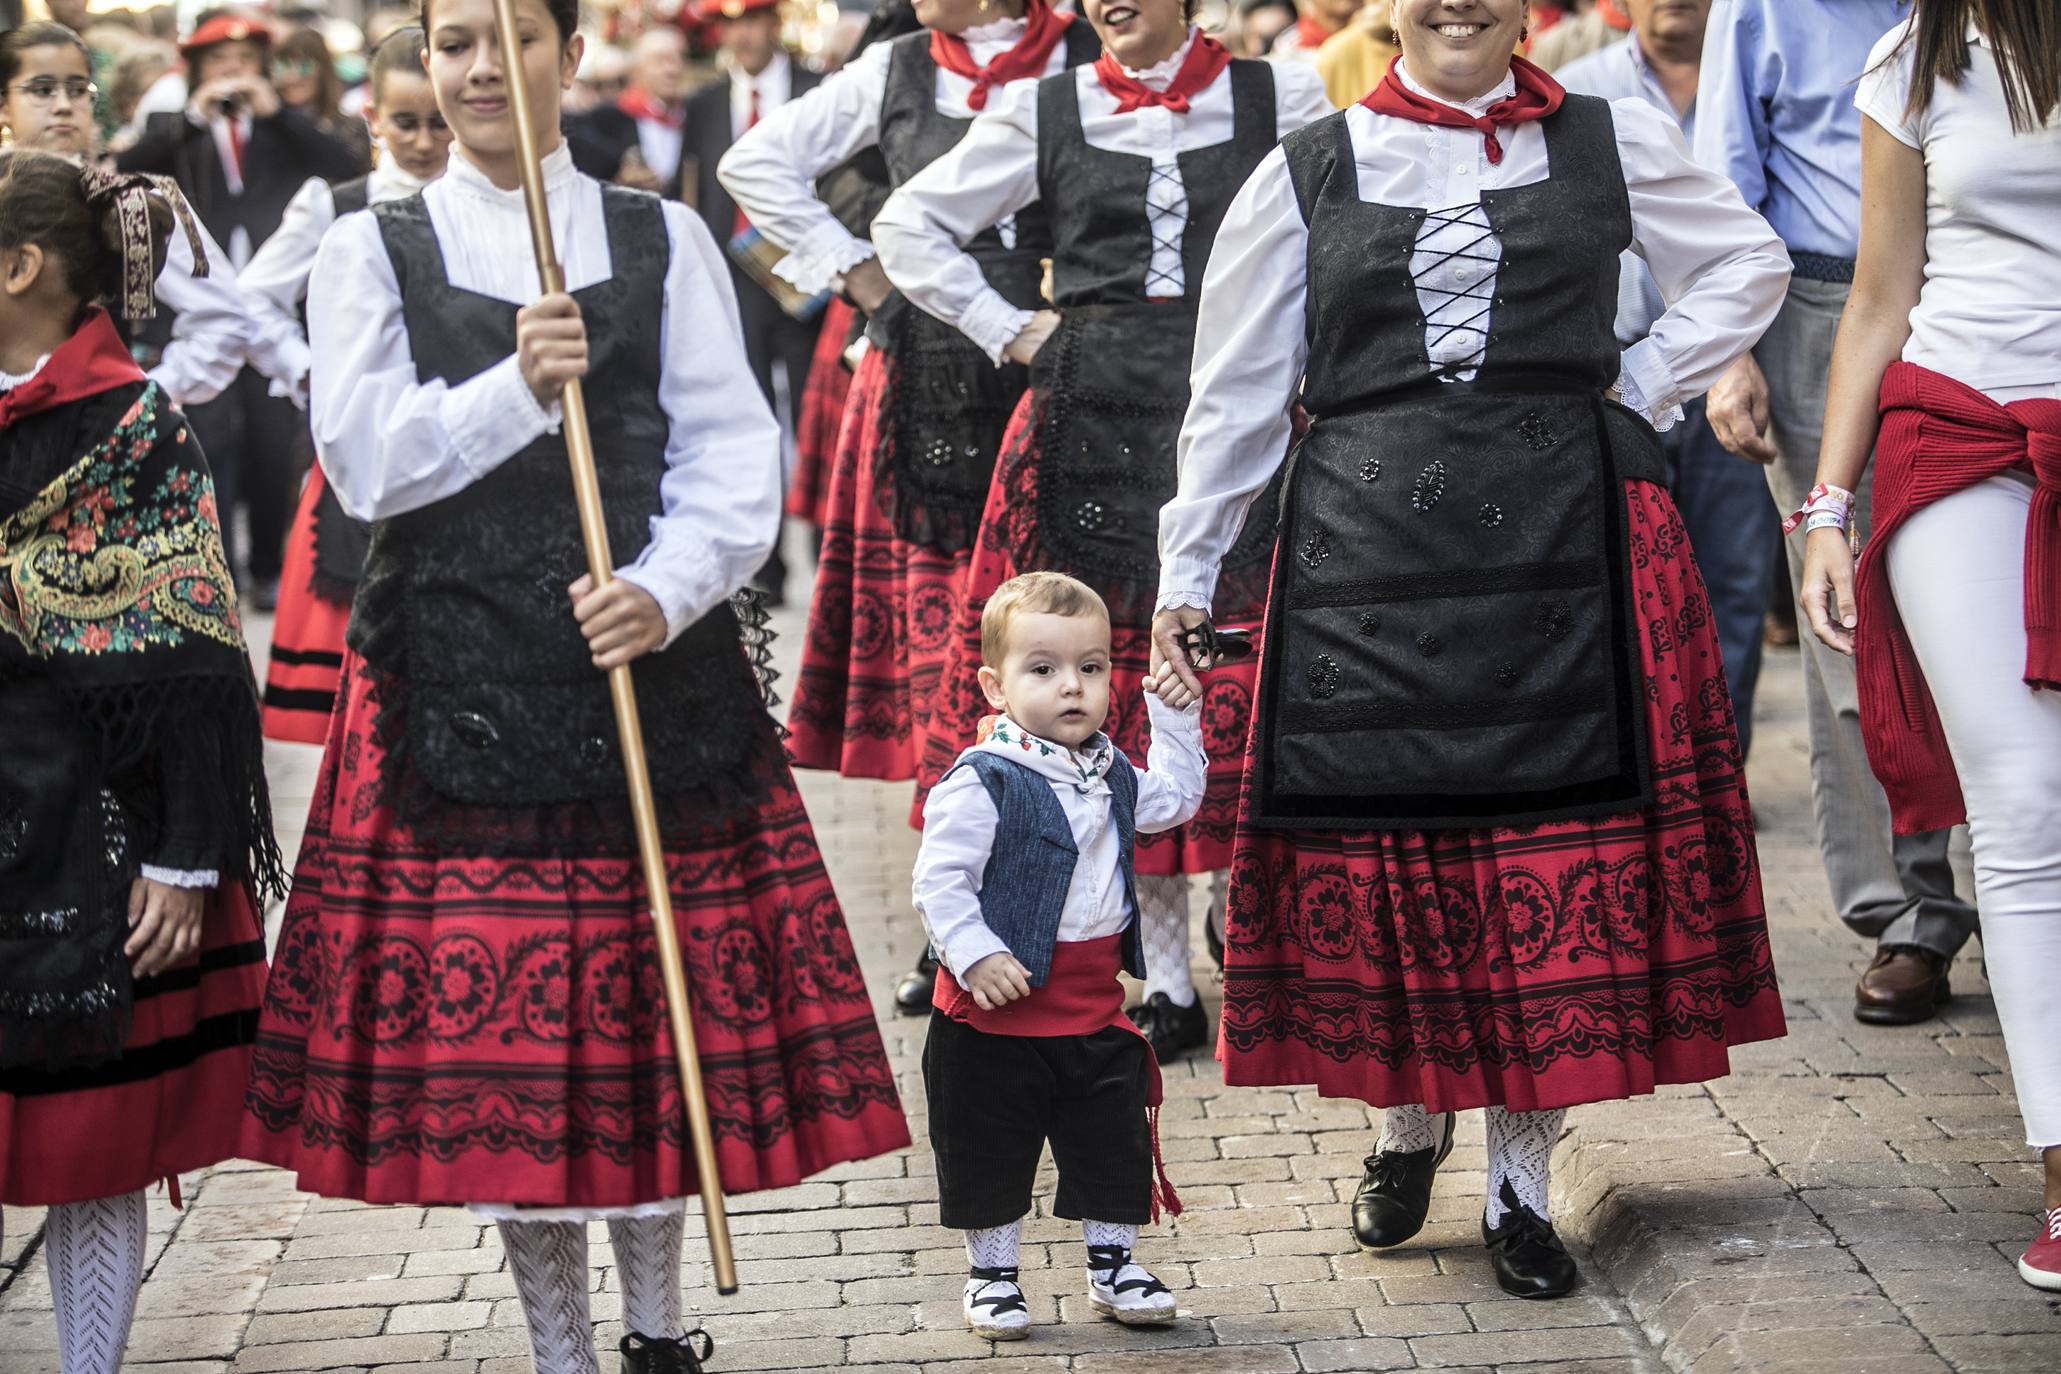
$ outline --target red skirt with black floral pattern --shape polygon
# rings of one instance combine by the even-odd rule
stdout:
[[[243,1154],[294,1170],[303,1190],[373,1202],[498,1203],[590,1208],[629,1207],[698,1191],[637,859],[444,853],[395,815],[382,791],[376,686],[353,655],[332,726],[265,999],[246,1104]],[[668,869],[723,1186],[737,1192],[786,1186],[832,1165],[897,1150],[910,1139],[860,968],[802,803],[785,772],[755,810],[667,853]]]
[[[800,668],[787,721],[789,757],[799,767],[836,771],[845,776],[897,781],[914,778],[972,549],[945,552],[901,539],[877,498],[875,457],[881,444],[882,407],[893,378],[894,361],[880,348],[868,351],[853,381],[830,480],[818,567]]]
[[[1229,1085],[1316,1085],[1322,1094],[1441,1111],[1496,1105],[1526,1111],[1620,1098],[1729,1073],[1728,1047],[1782,1036],[1785,1025],[1771,957],[1749,799],[1708,599],[1678,512],[1664,488],[1627,481],[1627,523],[1656,799],[1649,807],[1615,816],[1514,828],[1353,832],[1256,829],[1241,811],[1228,903],[1221,1055]]]
[[[992,711],[978,687],[981,618],[990,595],[1004,582],[1025,570],[1014,551],[1031,541],[1022,526],[1036,518],[1038,470],[1037,435],[1041,394],[1034,389],[1022,397],[1005,436],[953,631],[949,637],[918,774],[919,786],[911,822],[920,828],[924,798],[976,738],[977,722]],[[1257,658],[1230,661],[1205,675],[1202,721],[1209,768],[1204,800],[1195,818],[1174,830],[1136,837],[1135,870],[1148,876],[1211,872],[1229,867],[1244,764],[1244,750],[1257,683]],[[1127,757],[1143,764],[1151,738],[1144,686],[1150,659],[1150,624],[1119,621],[1112,625],[1110,712],[1104,730]],[[1254,628],[1259,620],[1256,607],[1224,607],[1222,628]]]

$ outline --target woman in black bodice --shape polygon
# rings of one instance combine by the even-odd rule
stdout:
[[[1093,584],[1109,605],[1114,626],[1111,737],[1130,755],[1143,757],[1148,729],[1141,695],[1157,581],[1156,511],[1173,494],[1175,445],[1187,403],[1196,303],[1215,230],[1234,194],[1280,137],[1330,112],[1320,82],[1308,68],[1239,61],[1189,23],[1181,0],[1088,0],[1082,10],[1105,46],[1097,63],[1007,92],[952,150],[902,186],[876,219],[874,236],[889,276],[914,305],[960,330],[1002,366],[1028,362],[1030,386],[1004,438],[917,775],[926,786],[948,772],[987,708],[975,686],[981,612],[993,590],[1022,570],[1061,570]],[[1139,843],[1139,896],[1149,978],[1135,1017],[1164,1060],[1206,1042],[1207,1023],[1189,972],[1189,876],[1227,870],[1255,664],[1213,675],[1204,714],[1212,766],[1209,793],[1195,821]],[[977,247],[991,225],[1035,208],[1051,223],[1053,311],[1016,308],[980,280]],[[1225,623],[1257,627],[1272,545],[1271,521],[1254,521],[1228,558]]]
[[[1278,469],[1297,400],[1311,419],[1290,460],[1227,915],[1223,1064],[1232,1084],[1306,1085],[1388,1109],[1352,1213],[1362,1246],[1391,1247],[1417,1233],[1459,1109],[1486,1107],[1490,1166],[1484,1232],[1501,1285],[1520,1296],[1559,1296],[1575,1275],[1546,1218],[1547,1161],[1566,1107],[1724,1075],[1728,1047],[1782,1033],[1748,806],[1708,603],[1670,498],[1655,436],[1770,321],[1787,278],[1782,247],[1723,179],[1694,166],[1666,121],[1642,104],[1576,97],[1512,52],[1524,32],[1525,0],[1396,0],[1401,59],[1365,100],[1284,140],[1228,209],[1205,280],[1177,497],[1162,511],[1155,658],[1189,674],[1180,638],[1205,622],[1240,521]],[[1643,257],[1672,303],[1646,341],[1621,354],[1611,328],[1621,251]]]

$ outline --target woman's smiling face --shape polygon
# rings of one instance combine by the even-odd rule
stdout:
[[[1391,0],[1393,25],[1410,75],[1422,86],[1445,99],[1459,101],[1485,94],[1503,79],[1524,28],[1528,10],[1527,0]]]

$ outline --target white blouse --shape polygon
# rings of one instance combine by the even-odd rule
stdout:
[[[208,263],[208,276],[194,277],[195,258],[181,226],[175,226],[168,242],[165,263],[155,287],[162,308],[176,313],[170,338],[157,365],[147,374],[182,409],[214,399],[234,381],[246,362],[254,331],[238,291],[237,273],[227,253],[214,241],[196,215],[192,221]]]
[[[416,510],[461,491],[559,424],[558,406],[540,407],[512,356],[459,384],[418,380],[392,264],[373,215],[357,213],[338,220],[318,250],[308,297],[312,368],[310,421],[326,475],[349,514],[368,521]],[[652,543],[618,574],[650,593],[668,617],[669,640],[748,581],[771,549],[780,521],[779,430],[746,363],[728,266],[696,213],[679,202],[662,202],[671,253],[664,282],[659,400],[669,422],[661,513],[651,521]],[[497,188],[455,149],[445,175],[422,192],[452,285],[521,306],[535,302],[540,292],[521,192]],[[544,159],[548,207],[568,290],[576,292],[612,275],[600,183],[576,172],[563,142]]]
[[[980,117],[958,145],[896,190],[874,222],[874,243],[890,281],[914,304],[959,329],[996,362],[1033,313],[1013,306],[987,283],[978,264],[959,247],[991,225],[1022,211],[1038,199],[1038,87],[1028,82],[1015,84]],[[1235,131],[1232,86],[1228,67],[1191,99],[1187,113],[1149,105],[1122,115],[1089,64],[1073,71],[1084,138],[1092,147],[1151,159],[1145,205],[1153,244],[1146,277],[1148,295],[1178,297],[1186,291],[1182,247],[1189,210],[1178,154],[1230,141]],[[1273,68],[1277,134],[1283,136],[1332,112],[1321,81],[1310,66],[1284,64]],[[1166,62],[1129,74],[1154,90],[1164,90],[1176,75],[1198,33],[1191,28],[1188,40]]]
[[[2026,134],[2012,130],[1993,50],[1972,22],[1967,31],[1969,69],[1961,85],[1938,81],[1926,112],[1913,118],[1905,110],[1915,50],[1903,41],[1912,21],[1905,21],[1877,42],[1857,87],[1856,104],[1863,115],[1924,157],[1926,192],[1925,278],[1901,357],[2007,401],[2034,396],[2061,396],[2061,249],[2055,237],[2061,222],[2061,118]]]
[[[926,797],[922,840],[912,875],[913,902],[943,965],[960,980],[975,962],[1008,947],[982,918],[978,897],[995,844],[1023,843],[1029,836],[1000,835],[997,806],[971,767],[953,771]],[[1069,824],[1078,853],[1055,938],[1063,942],[1092,940],[1123,932],[1134,916],[1121,875],[1121,838],[1112,822],[1113,795],[1105,772],[1113,759],[1104,736],[1083,753],[1033,737],[1009,720],[1006,728],[1034,745],[1028,750],[995,736],[963,753],[998,752],[1050,782]],[[1151,738],[1144,767],[1130,761],[1136,775],[1135,830],[1139,834],[1159,833],[1185,823],[1199,810],[1206,789],[1208,763],[1202,740],[1199,704],[1180,711],[1145,693]]]
[[[1305,293],[1308,234],[1281,149],[1264,160],[1226,213],[1206,272],[1200,305],[1190,405],[1178,444],[1178,491],[1160,515],[1161,604],[1208,605],[1222,556],[1236,537],[1248,508],[1283,460],[1291,430],[1290,413],[1307,360]],[[1646,262],[1669,305],[1647,338],[1625,350],[1618,390],[1626,403],[1664,429],[1767,329],[1785,295],[1790,261],[1778,237],[1724,176],[1693,163],[1674,123],[1638,99],[1612,101],[1616,145],[1629,193],[1634,252]],[[1484,357],[1502,248],[1479,215],[1482,192],[1534,184],[1550,175],[1545,136],[1535,120],[1502,131],[1503,162],[1489,163],[1481,133],[1380,115],[1357,103],[1340,113],[1349,131],[1362,201],[1454,213],[1426,215],[1413,265],[1433,368],[1466,378]],[[1464,108],[1477,114],[1515,91],[1509,80]]]
[[[300,314],[321,239],[337,216],[333,188],[320,178],[310,178],[289,202],[279,226],[246,265],[239,280],[256,347],[268,350],[275,363],[261,369],[274,379],[272,395],[291,398],[305,410],[310,353]],[[426,184],[400,167],[390,153],[383,152],[368,179],[368,202],[378,203],[412,195]]]
[[[775,109],[727,150],[718,167],[718,178],[762,235],[787,248],[790,255],[774,270],[806,295],[829,288],[836,277],[875,255],[871,245],[847,231],[815,195],[813,179],[877,142],[893,43],[876,43],[808,93]],[[1015,44],[1028,27],[1024,19],[1005,19],[962,32],[974,61],[984,65]],[[935,108],[940,114],[965,119],[974,113],[966,103],[974,83],[939,67],[935,84]],[[1067,44],[1063,38],[1052,48],[1043,75],[1066,70]],[[1029,80],[989,91],[990,109],[1016,86],[1031,84]]]

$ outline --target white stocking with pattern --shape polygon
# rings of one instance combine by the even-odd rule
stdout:
[[[685,1226],[684,1210],[676,1209],[653,1216],[609,1220],[608,1229],[623,1294],[625,1326],[632,1332],[647,1337],[672,1340],[685,1336],[680,1270]]]
[[[141,1190],[112,1197],[50,1207],[46,1218],[45,1247],[56,1317],[61,1369],[64,1374],[117,1374],[124,1356],[143,1275],[147,1235],[147,1204]]]
[[[966,1231],[964,1235],[969,1267],[996,1270],[1016,1270],[1019,1266],[1020,1242],[1022,1223],[1020,1219],[1004,1226]]]
[[[1503,1182],[1508,1180],[1519,1202],[1543,1219],[1550,1219],[1549,1200],[1551,1153],[1559,1138],[1566,1113],[1564,1109],[1512,1113],[1500,1107],[1490,1107],[1485,1112],[1489,1170],[1488,1174],[1486,1218],[1491,1227],[1501,1222],[1506,1210],[1501,1197]]]
[[[1189,875],[1140,875],[1135,878],[1146,975],[1145,998],[1164,992],[1177,1006],[1192,1006],[1198,998],[1190,967],[1189,902]]]
[[[1435,1147],[1439,1143],[1441,1119],[1430,1114],[1420,1105],[1385,1108],[1382,1129],[1377,1148],[1380,1152],[1414,1152]]]
[[[536,1374],[600,1374],[590,1315],[587,1226],[576,1221],[511,1221],[497,1224],[528,1327]]]

